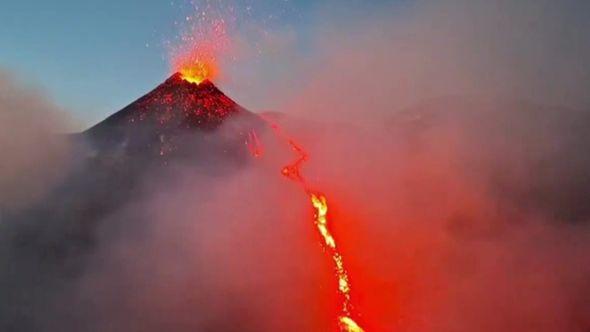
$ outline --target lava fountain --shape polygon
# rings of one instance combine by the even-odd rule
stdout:
[[[171,68],[173,72],[178,72],[183,80],[197,85],[213,79],[219,74],[218,65],[219,55],[228,51],[230,44],[225,20],[214,11],[212,16],[207,16],[207,11],[200,11],[196,17],[186,17],[187,22],[193,20],[188,29],[181,34],[181,43],[171,51]],[[282,168],[282,174],[300,185],[309,198],[311,206],[314,210],[314,223],[323,240],[323,246],[330,255],[333,263],[337,281],[340,304],[337,324],[342,332],[364,332],[363,328],[353,319],[353,310],[351,302],[351,285],[348,273],[345,266],[344,259],[337,246],[337,242],[330,230],[328,214],[328,201],[325,195],[317,190],[312,190],[301,173],[301,167],[309,158],[307,152],[293,140],[286,138],[275,124],[270,124],[279,138],[285,138],[297,156],[296,160]],[[258,137],[254,131],[248,134],[246,145],[254,157],[261,157],[263,153]]]
[[[170,64],[172,73],[180,73],[182,78],[191,83],[199,84],[207,80],[214,80],[219,74],[219,59],[220,55],[228,52],[230,41],[227,30],[227,20],[219,13],[212,11],[210,12],[200,12],[200,14],[195,16],[188,16],[184,19],[189,23],[185,29],[181,33],[179,42],[170,49]]]

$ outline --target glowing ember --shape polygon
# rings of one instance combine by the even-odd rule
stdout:
[[[326,246],[332,249],[336,249],[336,244],[334,239],[330,233],[328,229],[327,222],[327,215],[328,207],[327,202],[325,197],[319,194],[317,195],[312,193],[311,198],[312,204],[316,210],[316,223],[317,227],[325,242]]]
[[[331,233],[328,222],[328,201],[324,195],[316,191],[312,191],[301,174],[300,169],[303,163],[309,159],[308,154],[297,144],[293,140],[289,139],[288,141],[293,150],[298,154],[298,158],[292,163],[284,167],[281,172],[286,177],[300,184],[308,195],[314,210],[314,220],[316,227],[322,238],[325,246],[330,254],[334,263],[334,267],[338,283],[338,291],[341,296],[341,305],[340,314],[338,318],[338,324],[342,332],[365,332],[351,317],[352,306],[351,303],[351,286],[349,276],[344,264],[344,260],[337,248],[337,241]],[[279,129],[277,125],[271,124],[276,133],[280,135]]]
[[[209,2],[206,7],[201,10],[196,10],[194,16],[187,16],[185,21],[184,28],[178,42],[171,46],[170,53],[171,71],[180,73],[182,78],[187,81],[192,83],[199,84],[206,80],[214,80],[219,74],[219,69],[218,62],[220,57],[228,52],[230,41],[227,30],[227,23],[233,21],[227,16],[230,16],[230,12],[226,10],[221,10]]]
[[[206,80],[212,80],[216,75],[216,68],[214,63],[210,62],[204,62],[196,60],[196,61],[193,65],[188,64],[179,69],[182,79],[183,79],[191,83],[199,84]]]
[[[204,10],[197,11],[198,15],[191,17],[187,17],[190,27],[182,36],[180,45],[173,49],[171,58],[172,70],[180,73],[181,78],[189,82],[199,84],[212,79],[218,75],[218,58],[221,54],[226,52],[230,44],[223,13],[229,11],[219,10],[211,1],[207,1]],[[315,211],[314,216],[314,222],[333,261],[338,284],[338,291],[341,301],[341,307],[337,322],[342,332],[365,332],[351,317],[351,286],[342,255],[337,248],[336,240],[330,231],[328,221],[328,204],[325,195],[310,189],[301,173],[301,166],[309,159],[306,152],[295,141],[288,139],[288,143],[298,156],[294,162],[282,168],[281,172],[286,177],[300,184],[311,200],[311,204]],[[248,134],[246,145],[254,157],[259,157],[263,154],[257,134],[253,131]],[[272,128],[278,133],[278,126],[271,124]]]

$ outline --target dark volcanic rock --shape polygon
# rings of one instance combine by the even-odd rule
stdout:
[[[83,133],[93,146],[103,152],[108,151],[146,152],[148,150],[157,155],[165,155],[178,150],[186,146],[187,140],[183,137],[198,134],[202,138],[222,125],[229,127],[230,134],[235,141],[229,144],[234,144],[247,138],[248,131],[260,126],[262,122],[258,117],[233,101],[222,92],[211,82],[207,80],[198,85],[184,80],[177,73],[153,90],[113,115]],[[192,143],[197,143],[200,139],[192,139]]]

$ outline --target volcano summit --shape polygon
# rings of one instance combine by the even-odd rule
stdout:
[[[180,73],[176,73],[153,90],[129,105],[83,133],[99,150],[124,149],[128,151],[137,151],[149,149],[154,149],[157,154],[164,155],[180,147],[179,137],[198,133],[203,134],[210,133],[226,122],[233,132],[232,137],[245,142],[250,127],[262,122],[258,117],[233,101],[217,88],[211,81],[207,80],[197,84],[184,79]],[[239,117],[241,121],[233,121]]]
[[[245,109],[226,96],[211,81],[206,80],[198,84],[183,79],[180,73],[176,73],[152,91],[87,131],[89,133],[99,132],[106,127],[126,126],[130,124],[139,124],[157,127],[163,130],[175,130],[179,128],[192,129],[190,128],[211,129],[216,128],[223,120],[233,115],[246,111]]]

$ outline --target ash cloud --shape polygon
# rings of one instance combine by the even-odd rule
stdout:
[[[492,331],[496,330],[583,331],[588,329],[588,255],[588,160],[584,151],[588,141],[588,64],[587,4],[579,1],[554,2],[546,1],[425,1],[362,15],[346,12],[328,14],[318,34],[319,56],[296,71],[307,73],[290,97],[282,101],[289,113],[325,124],[292,124],[292,131],[303,137],[313,156],[308,172],[315,173],[336,203],[336,234],[352,267],[350,272],[365,327],[371,330],[400,331]]]
[[[185,158],[169,159],[146,148],[138,154],[125,153],[126,142],[110,136],[79,134],[59,135],[60,125],[57,109],[37,94],[14,87],[7,109],[22,110],[3,125],[7,128],[29,124],[31,130],[11,130],[20,136],[3,137],[2,145],[12,144],[10,140],[20,138],[16,156],[26,156],[1,178],[8,182],[15,173],[22,177],[31,176],[26,167],[19,175],[21,165],[39,166],[40,177],[31,179],[35,197],[12,192],[16,186],[3,188],[3,193],[15,199],[3,201],[0,241],[0,329],[8,331],[189,331],[285,330],[293,326],[305,330],[331,323],[317,312],[300,319],[306,309],[319,307],[327,302],[315,298],[315,289],[321,281],[314,271],[327,278],[312,230],[300,218],[311,218],[304,197],[297,198],[298,188],[292,188],[281,178],[279,164],[253,168],[239,128],[242,121],[239,117],[213,132],[198,132],[178,138],[177,147],[194,152]],[[48,148],[53,139],[60,144],[55,155]],[[25,189],[23,179],[16,180]]]
[[[330,1],[317,5],[318,11],[305,36],[294,35],[288,27],[268,31],[257,48],[250,49],[251,58],[262,52],[262,63],[274,64],[270,70],[260,70],[261,76],[239,63],[229,77],[235,78],[226,84],[234,89],[241,85],[243,98],[263,108],[271,106],[292,112],[305,112],[309,116],[328,113],[338,118],[346,117],[356,121],[379,118],[429,98],[451,95],[478,95],[528,100],[546,105],[586,108],[589,104],[586,88],[590,82],[588,64],[590,49],[586,33],[589,29],[587,15],[590,10],[587,3],[575,0],[561,1],[479,1],[447,0],[443,1],[416,1],[376,6],[371,10],[363,6],[340,5]],[[282,78],[278,83],[269,78]],[[300,100],[305,97],[307,101],[304,106]],[[262,94],[271,96],[266,99],[260,98]]]
[[[350,273],[366,326],[374,329],[412,331],[435,330],[439,331],[496,330],[584,331],[588,328],[587,309],[588,246],[587,177],[588,161],[579,148],[587,143],[588,114],[565,109],[541,108],[530,104],[465,101],[462,97],[436,100],[408,110],[387,125],[368,128],[344,128],[340,125],[319,126],[306,136],[313,148],[310,153],[314,157],[308,171],[316,175],[334,202],[333,216],[335,231],[350,266]]]
[[[52,183],[56,181],[65,169],[64,161],[68,152],[67,143],[63,134],[60,138],[59,133],[64,133],[72,123],[66,116],[64,111],[60,109],[45,96],[34,88],[22,86],[11,73],[0,69],[0,149],[2,153],[2,162],[0,168],[0,209],[15,207],[40,197]]]
[[[589,293],[588,165],[585,150],[589,140],[588,77],[587,4],[580,2],[520,1],[429,1],[381,7],[374,11],[351,13],[328,4],[317,12],[323,23],[313,30],[320,48],[305,58],[280,64],[297,38],[288,28],[287,37],[269,36],[270,57],[277,71],[259,76],[288,77],[288,84],[272,85],[245,70],[229,74],[231,88],[249,77],[248,91],[238,98],[247,104],[276,106],[284,115],[269,114],[312,155],[304,171],[312,185],[328,194],[334,230],[351,275],[354,305],[367,331],[588,331]],[[236,164],[223,158],[211,159],[205,148],[196,162],[175,162],[164,167],[114,158],[89,165],[64,158],[71,163],[64,176],[39,171],[26,195],[8,189],[0,191],[22,213],[3,218],[1,268],[0,328],[16,331],[326,331],[334,327],[334,286],[332,272],[314,231],[309,203],[296,185],[281,177],[279,169],[293,157],[271,132],[260,132],[266,156]],[[37,139],[15,150],[35,151],[0,173],[5,184],[25,162],[37,166],[54,159]],[[92,159],[92,146],[76,146],[74,155]],[[209,137],[212,142],[233,133],[224,127]],[[45,133],[56,129],[42,120],[39,131]],[[10,137],[0,134],[0,144],[15,144]],[[27,109],[29,103],[20,103],[9,109]],[[31,123],[11,115],[12,123]],[[28,182],[18,181],[4,188],[13,188]],[[30,142],[25,134],[18,143]]]
[[[12,73],[0,69],[0,148],[2,152],[0,167],[0,285],[3,297],[0,301],[0,326],[2,330],[20,330],[11,327],[9,321],[15,322],[16,317],[28,310],[33,312],[36,308],[22,306],[21,300],[34,293],[42,299],[46,291],[38,287],[34,280],[44,279],[43,275],[35,275],[38,270],[23,262],[27,254],[22,252],[14,245],[21,233],[18,229],[23,229],[33,225],[40,228],[48,226],[43,224],[48,216],[40,215],[17,222],[13,215],[24,213],[32,206],[42,203],[53,189],[62,181],[68,171],[70,163],[70,143],[65,132],[72,127],[73,121],[66,114],[38,89],[22,84]]]

